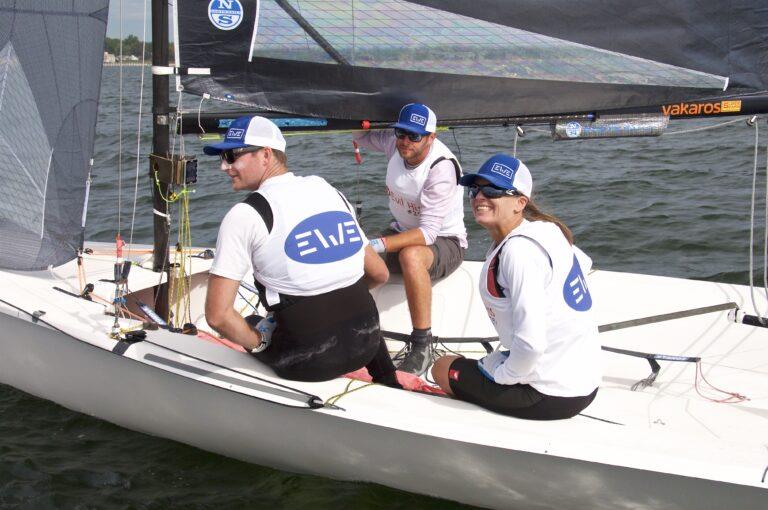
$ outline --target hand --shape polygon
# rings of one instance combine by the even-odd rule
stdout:
[[[386,252],[386,246],[384,238],[377,238],[369,240],[369,244],[376,253],[382,253]]]
[[[252,354],[260,353],[265,350],[271,342],[272,334],[276,327],[276,323],[272,313],[269,313],[266,318],[255,314],[244,318],[248,324],[254,331],[258,332],[261,340],[260,344],[248,351]]]
[[[497,368],[503,364],[509,358],[509,351],[495,351],[478,361],[478,368],[486,377],[495,382],[494,374]]]
[[[264,350],[271,342],[271,338],[274,331],[276,327],[276,322],[271,312],[266,317],[259,321],[255,328],[255,330],[259,332],[261,338],[261,342],[260,346],[264,344]]]

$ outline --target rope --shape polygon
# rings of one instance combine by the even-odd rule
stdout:
[[[375,385],[375,383],[367,383],[354,389],[350,389],[352,384],[357,380],[351,379],[347,384],[344,391],[336,395],[329,397],[325,402],[325,406],[332,406],[336,404],[342,397],[349,394],[362,389],[368,387]]]
[[[143,94],[145,70],[146,43],[147,7],[147,0],[144,0],[143,7],[143,36],[142,40],[141,73],[140,84],[139,103],[137,123],[137,139],[136,168],[134,190],[134,194],[130,232],[128,246],[128,258],[130,258],[132,251],[135,220],[137,205],[139,178],[139,172],[141,157],[141,136],[143,101]]]
[[[749,400],[749,398],[736,392],[731,392],[720,389],[711,384],[705,377],[701,365],[701,361],[696,363],[696,377],[694,386],[697,393],[703,398],[712,402],[719,403],[740,403]],[[704,395],[701,390],[700,381],[703,381],[711,390],[727,396],[724,398],[714,398]]]

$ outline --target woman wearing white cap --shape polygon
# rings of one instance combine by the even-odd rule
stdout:
[[[461,184],[468,187],[473,213],[478,224],[487,229],[493,240],[481,274],[480,293],[491,320],[499,335],[500,349],[478,361],[450,355],[440,358],[431,369],[435,380],[446,392],[499,413],[526,419],[546,420],[570,418],[585,409],[595,397],[601,378],[599,333],[592,312],[592,299],[583,276],[591,267],[591,260],[573,244],[571,231],[555,217],[543,213],[531,202],[532,180],[528,167],[514,157],[498,154],[485,161],[478,173],[462,176]]]

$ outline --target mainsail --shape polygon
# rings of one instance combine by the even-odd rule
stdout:
[[[177,63],[184,69],[206,69],[209,75],[185,74],[179,79],[185,91],[264,110],[339,119],[385,121],[393,118],[401,105],[412,100],[428,103],[443,120],[474,119],[589,112],[649,106],[723,95],[725,90],[745,93],[768,90],[768,43],[764,28],[768,23],[768,10],[758,2],[711,2],[704,6],[692,0],[672,0],[661,3],[586,0],[582,2],[481,0],[472,2],[384,0],[214,0],[210,2],[176,1]]]
[[[0,3],[0,148],[0,268],[23,270],[38,269],[63,263],[74,258],[83,241],[82,219],[87,178],[93,147],[108,8],[108,0],[93,0],[73,2],[49,1],[25,2],[6,0]]]

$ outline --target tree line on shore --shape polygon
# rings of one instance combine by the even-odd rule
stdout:
[[[135,56],[141,59],[143,42],[134,35],[130,35],[122,40],[122,52],[124,56]],[[120,39],[107,37],[105,43],[105,51],[116,56],[120,54]],[[144,59],[151,60],[152,56],[152,42],[146,42]],[[174,50],[173,43],[170,43],[169,54],[173,56]]]

